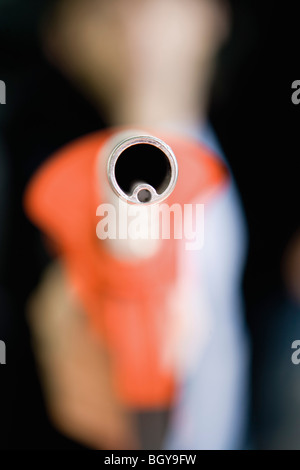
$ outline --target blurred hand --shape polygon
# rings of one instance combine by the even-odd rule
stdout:
[[[67,286],[62,269],[59,265],[53,265],[47,271],[38,290],[33,296],[28,307],[28,317],[31,328],[35,352],[40,367],[42,382],[44,386],[46,401],[51,419],[61,432],[74,439],[92,448],[101,449],[133,449],[138,447],[131,420],[127,412],[116,399],[112,388],[109,358],[99,341],[93,335],[85,318]]]

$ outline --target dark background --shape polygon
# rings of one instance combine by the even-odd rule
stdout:
[[[295,10],[296,2],[248,1],[235,2],[235,27],[232,41],[224,53],[211,110],[211,119],[230,163],[241,194],[249,226],[250,248],[244,283],[248,323],[252,337],[254,354],[253,369],[253,402],[248,440],[254,447],[259,446],[259,407],[256,403],[256,383],[260,370],[261,337],[267,332],[272,319],[266,306],[285,295],[280,270],[282,254],[290,237],[300,224],[300,214],[298,210],[299,173],[298,154],[300,149],[298,125],[300,121],[300,108],[291,103],[291,83],[300,78],[298,54],[299,13]],[[3,235],[0,269],[0,336],[7,344],[7,365],[0,369],[0,448],[24,449],[81,448],[56,432],[48,423],[24,315],[24,304],[48,261],[37,232],[26,220],[22,210],[22,195],[26,184],[36,168],[56,149],[70,140],[104,126],[105,122],[96,112],[43,58],[34,33],[41,2],[12,0],[0,3],[0,78],[7,83],[7,105],[0,107],[0,142],[4,147],[6,157],[5,188],[1,197],[6,209],[3,216],[1,231]],[[295,339],[300,335],[295,331]]]

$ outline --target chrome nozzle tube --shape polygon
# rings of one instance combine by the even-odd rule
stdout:
[[[126,138],[116,145],[110,154],[107,166],[107,173],[109,182],[115,194],[127,203],[148,205],[161,202],[167,198],[173,191],[177,182],[178,172],[178,167],[175,155],[169,146],[164,142],[156,137],[145,135],[137,136]]]

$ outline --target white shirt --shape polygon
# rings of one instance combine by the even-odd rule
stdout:
[[[249,343],[244,321],[244,313],[241,289],[247,244],[247,234],[245,220],[235,185],[232,180],[230,186],[224,189],[205,206],[205,245],[200,251],[191,253],[195,276],[193,283],[195,292],[194,301],[199,316],[198,320],[205,325],[206,338],[199,338],[200,347],[196,351],[197,356],[188,372],[178,393],[177,405],[172,416],[170,428],[166,438],[165,449],[182,450],[238,449],[243,447],[247,427],[249,364]],[[208,127],[200,134],[200,140],[213,150],[224,160],[224,157],[212,130]],[[204,309],[206,318],[202,317]]]

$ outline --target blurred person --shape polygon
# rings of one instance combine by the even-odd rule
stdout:
[[[31,300],[29,318],[35,340],[37,355],[40,363],[48,407],[53,420],[62,431],[87,445],[98,448],[162,447],[172,449],[234,449],[243,447],[247,418],[248,361],[248,340],[244,325],[241,283],[246,247],[246,234],[242,211],[232,177],[230,185],[209,202],[205,224],[206,237],[204,249],[186,258],[193,264],[194,278],[189,281],[196,291],[201,328],[201,338],[190,338],[195,347],[190,367],[183,372],[184,379],[177,390],[175,406],[170,409],[140,412],[135,416],[119,402],[113,391],[110,358],[104,346],[92,333],[83,313],[68,288],[63,269],[57,262],[47,270],[39,288]],[[111,125],[140,126],[176,131],[197,139],[224,159],[216,137],[207,122],[209,95],[219,50],[227,39],[230,29],[230,7],[224,0],[190,0],[184,4],[173,0],[139,2],[135,0],[120,1],[88,0],[64,0],[55,5],[44,23],[43,42],[47,57],[105,113]],[[141,421],[140,432],[135,431],[139,426],[136,421]]]
[[[281,268],[282,284],[281,289],[267,299],[260,308],[259,314],[261,319],[259,330],[256,334],[258,340],[257,351],[254,356],[255,362],[254,401],[256,446],[260,449],[275,450],[300,450],[299,428],[300,414],[300,405],[299,401],[300,387],[299,365],[297,361],[298,355],[294,343],[300,340],[300,234],[297,230],[287,243],[282,256]],[[293,357],[296,353],[296,363]]]

